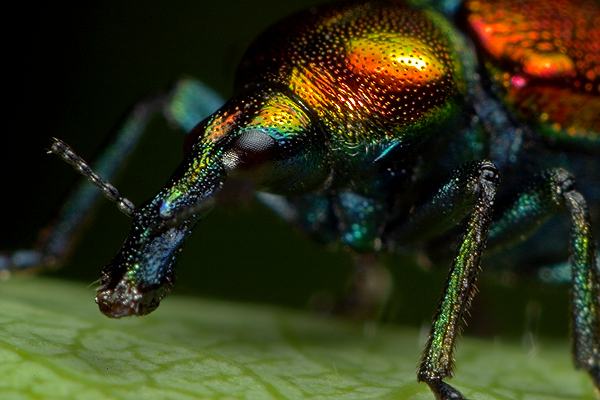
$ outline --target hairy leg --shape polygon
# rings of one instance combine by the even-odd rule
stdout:
[[[600,390],[600,266],[597,253],[597,243],[592,235],[591,222],[585,199],[574,187],[574,178],[564,169],[551,169],[536,177],[530,186],[519,195],[514,202],[491,227],[489,237],[489,250],[500,250],[524,240],[551,216],[563,213],[568,215],[570,222],[570,274],[572,289],[571,293],[573,341],[573,354],[576,367],[586,370],[591,376],[596,386]]]
[[[453,354],[457,336],[460,332],[472,298],[475,292],[475,286],[480,267],[480,258],[484,248],[491,217],[498,179],[496,168],[491,162],[481,161],[464,167],[455,172],[451,178],[434,196],[430,201],[417,209],[407,222],[389,233],[391,240],[403,243],[430,239],[450,229],[466,219],[466,230],[458,248],[458,252],[453,261],[442,297],[432,324],[431,330],[418,373],[418,380],[428,384],[435,395],[437,399],[463,399],[461,393],[443,381],[452,375],[454,361]]]

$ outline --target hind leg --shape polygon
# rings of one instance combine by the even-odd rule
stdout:
[[[571,294],[573,341],[573,356],[576,367],[586,370],[592,378],[596,387],[600,389],[600,267],[596,250],[597,243],[592,235],[591,220],[585,199],[574,187],[574,178],[563,169],[553,169],[541,174],[528,189],[519,195],[511,207],[492,225],[489,236],[489,246],[491,251],[510,246],[524,239],[532,233],[549,217],[561,213],[568,214],[570,225],[570,256]]]
[[[147,99],[136,105],[116,133],[115,139],[98,158],[88,172],[84,169],[88,166],[66,147],[60,153],[63,158],[70,158],[70,162],[89,177],[92,169],[104,183],[101,192],[87,180],[80,183],[68,196],[55,222],[40,232],[37,245],[32,249],[23,249],[8,253],[0,253],[0,275],[6,275],[12,271],[24,271],[61,264],[71,248],[83,223],[99,199],[102,192],[122,206],[121,210],[128,214],[128,209],[132,209],[133,205],[120,203],[125,200],[107,181],[113,179],[129,156],[134,150],[144,133],[146,126],[155,115],[162,113],[167,119],[186,132],[221,105],[222,101],[216,93],[199,82],[191,79],[184,79],[177,82],[174,87],[168,94]],[[53,151],[56,144],[60,141],[53,143]]]

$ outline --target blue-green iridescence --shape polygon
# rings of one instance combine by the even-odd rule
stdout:
[[[339,207],[347,211],[346,218],[340,221],[341,241],[345,244],[359,251],[370,251],[379,249],[382,246],[378,239],[382,233],[377,230],[381,228],[376,223],[381,219],[385,212],[380,201],[372,199],[350,192],[344,192],[339,194]],[[363,223],[358,222],[363,221]]]

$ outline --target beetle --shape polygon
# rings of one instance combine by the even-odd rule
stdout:
[[[336,241],[361,254],[422,245],[435,254],[436,242],[460,238],[422,360],[417,379],[428,384],[437,398],[462,398],[462,394],[444,381],[452,374],[454,345],[473,296],[484,249],[496,255],[532,235],[550,217],[560,213],[568,215],[570,233],[563,233],[561,242],[570,244],[569,268],[572,281],[573,349],[576,366],[588,372],[597,388],[600,384],[600,273],[592,225],[598,225],[600,130],[600,56],[597,48],[599,4],[562,1],[556,9],[536,0],[529,3],[472,1],[451,3],[360,1],[321,6],[289,18],[268,30],[251,46],[238,69],[236,95],[222,106],[218,96],[198,81],[182,79],[168,94],[139,103],[120,131],[117,140],[92,168],[61,140],[54,140],[50,150],[72,164],[133,220],[132,228],[119,253],[104,269],[96,299],[101,311],[111,317],[146,314],[154,310],[173,285],[173,264],[185,238],[206,213],[227,180],[241,178],[254,183],[260,199],[281,216],[321,241]],[[184,160],[163,189],[144,205],[137,208],[107,182],[138,141],[150,115],[160,112],[187,132]],[[92,186],[84,185],[74,194],[52,233],[39,249],[18,251],[0,258],[0,270],[19,270],[60,261],[76,226],[98,197]],[[534,264],[544,264],[563,254],[561,245],[520,256]],[[565,271],[565,264],[552,267],[549,271]]]

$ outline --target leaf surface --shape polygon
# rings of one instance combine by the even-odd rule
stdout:
[[[230,303],[174,296],[167,298],[156,312],[146,317],[112,320],[100,315],[93,301],[93,289],[77,284],[36,277],[14,279],[0,283],[0,392],[3,399],[339,399],[433,399],[427,387],[416,382],[415,373],[424,338],[414,328],[384,327],[369,324],[355,324],[275,307]],[[519,343],[463,338],[459,346],[456,377],[450,381],[472,399],[574,400],[594,398],[592,385],[585,374],[574,370],[570,361],[569,343],[540,341],[528,349]]]

